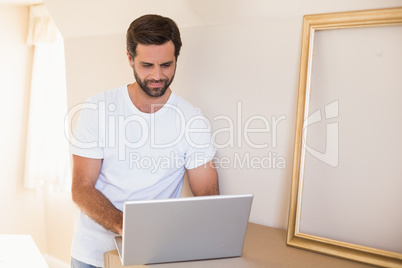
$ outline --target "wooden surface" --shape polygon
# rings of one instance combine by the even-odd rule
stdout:
[[[243,253],[241,257],[207,260],[158,264],[144,265],[122,266],[116,249],[105,254],[105,268],[118,268],[127,267],[131,268],[138,267],[156,267],[165,268],[188,267],[192,268],[205,267],[217,268],[226,267],[243,267],[248,268],[261,267],[273,267],[277,268],[284,267],[305,267],[314,268],[331,267],[336,268],[340,267],[345,268],[353,268],[374,267],[367,265],[319,254],[304,250],[294,248],[286,246],[286,231],[274,228],[264,226],[252,223],[249,223],[244,244]]]

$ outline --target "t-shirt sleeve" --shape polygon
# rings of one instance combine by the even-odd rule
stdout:
[[[78,110],[79,114],[79,118],[73,134],[70,140],[70,151],[72,154],[84,157],[98,159],[103,159],[103,137],[102,133],[104,132],[102,126],[104,123],[100,116],[99,109],[99,102],[90,98],[84,104],[80,105]]]
[[[194,116],[189,119],[186,125],[185,137],[187,149],[185,159],[185,165],[186,169],[192,169],[202,165],[208,162],[214,158],[216,150],[212,143],[211,136],[211,128],[208,119],[200,113]]]

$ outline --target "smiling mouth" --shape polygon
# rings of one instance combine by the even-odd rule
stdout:
[[[164,85],[166,81],[164,80],[151,80],[147,82],[149,83],[148,84],[152,87],[160,87],[164,86]]]
[[[151,87],[158,88],[163,86],[163,83],[151,83],[149,84]]]

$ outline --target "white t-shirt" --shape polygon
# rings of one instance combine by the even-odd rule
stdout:
[[[102,92],[88,99],[86,103],[81,107],[79,120],[76,127],[70,150],[72,154],[88,158],[103,159],[100,175],[95,186],[99,190],[121,211],[125,201],[167,198],[178,198],[181,194],[185,169],[192,169],[210,161],[215,156],[215,149],[211,142],[210,124],[198,109],[172,92],[168,101],[161,109],[154,113],[144,113],[138,110],[129,97],[127,85],[113,90]],[[115,233],[108,231],[81,212],[75,230],[72,246],[72,257],[80,261],[97,266],[103,266],[103,253],[115,249],[114,240]]]

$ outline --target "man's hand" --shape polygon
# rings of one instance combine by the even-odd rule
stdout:
[[[72,192],[72,200],[78,205],[82,211],[99,224],[103,226],[104,228],[116,233],[122,235],[123,212],[119,210],[98,190],[94,187],[97,181],[100,173],[102,163],[102,159],[94,159],[77,156],[78,155],[73,155],[73,169]]]
[[[188,170],[188,178],[189,184],[194,196],[213,195],[219,195],[219,185],[218,176],[213,158],[211,161],[200,166],[196,168]]]

